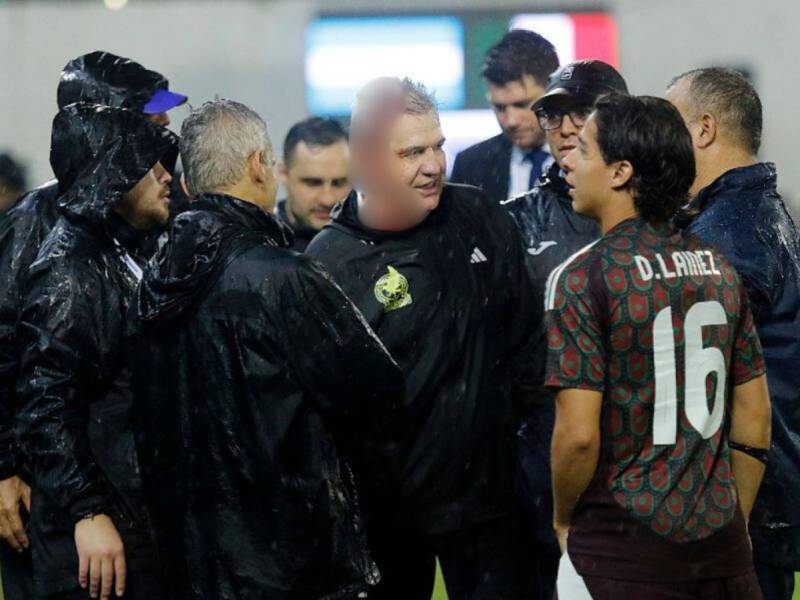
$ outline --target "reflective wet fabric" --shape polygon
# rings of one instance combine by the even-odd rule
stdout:
[[[230,196],[203,194],[174,221],[168,241],[146,271],[135,307],[134,363],[135,417],[146,488],[152,503],[165,578],[171,599],[320,599],[349,598],[376,581],[377,573],[366,547],[351,466],[360,467],[375,451],[376,441],[392,435],[404,392],[401,372],[357,310],[316,262],[288,250],[289,241],[282,223],[256,206]]]
[[[14,389],[19,357],[19,349],[16,343],[16,327],[19,308],[19,281],[35,258],[44,239],[58,219],[56,199],[59,194],[58,182],[53,180],[29,192],[17,201],[14,207],[0,217],[0,480],[16,472],[17,464],[16,443],[12,434],[12,419],[16,409]],[[136,62],[100,51],[83,55],[69,62],[62,71],[58,87],[59,108],[81,100],[98,104],[140,109],[156,88],[167,87],[167,80],[159,74],[145,69]]]
[[[141,112],[156,90],[168,88],[168,81],[162,74],[146,69],[135,61],[102,51],[97,51],[81,56],[69,62],[63,69],[58,88],[58,104],[60,108],[78,102],[88,102],[115,107],[125,108]]]
[[[749,295],[756,326],[763,348],[772,407],[772,449],[768,466],[749,524],[756,562],[800,569],[800,511],[796,502],[800,495],[800,348],[800,235],[776,189],[777,175],[774,163],[760,163],[727,172],[699,193],[678,220],[687,232],[715,245],[739,272]]]
[[[24,458],[32,476],[31,544],[34,554],[34,581],[38,595],[67,591],[77,587],[77,557],[73,535],[74,522],[87,514],[108,513],[123,536],[131,577],[143,576],[152,558],[129,418],[129,380],[122,354],[125,311],[138,281],[123,256],[134,257],[141,237],[110,208],[160,160],[170,160],[177,150],[177,138],[167,130],[130,111],[77,103],[62,110],[54,119],[50,161],[65,192],[58,200],[62,214],[24,277],[19,330],[21,354],[17,391],[19,407],[17,425]]]

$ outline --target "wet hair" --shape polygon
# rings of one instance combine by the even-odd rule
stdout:
[[[693,113],[692,117],[696,118],[705,113],[711,114],[721,124],[729,138],[752,154],[756,154],[760,148],[763,122],[763,110],[761,101],[755,89],[745,76],[732,69],[713,67],[689,71],[673,79],[667,89],[672,88],[679,83],[688,80],[688,100]]]
[[[287,166],[291,163],[296,146],[302,142],[311,147],[327,147],[335,144],[343,140],[348,141],[348,134],[339,122],[329,118],[311,117],[292,126],[286,136],[283,147],[283,159]]]
[[[691,136],[678,110],[666,100],[648,96],[631,96],[620,94],[609,94],[602,97],[596,102],[594,116],[597,127],[597,142],[606,165],[618,161],[627,161],[633,166],[633,174],[628,183],[634,194],[634,203],[639,216],[652,223],[663,223],[668,221],[679,207],[687,201],[690,187],[694,181],[696,173]]]
[[[534,32],[520,29],[515,29],[508,33],[494,46],[488,52],[481,73],[484,78],[492,85],[503,86],[511,82],[521,80],[526,75],[531,75],[539,86],[545,87],[551,74],[559,68],[559,61],[554,45],[542,36]]]
[[[271,164],[274,160],[273,151],[266,124],[257,113],[243,104],[228,99],[218,99],[206,103],[191,112],[183,122],[181,129],[180,151],[187,187],[192,195],[219,190],[236,183],[242,175],[248,158],[252,153],[261,150],[263,164]]]
[[[438,111],[436,97],[426,89],[424,85],[407,78],[382,77],[369,82],[358,94],[352,112],[350,129],[352,137],[357,138],[361,134],[369,134],[374,125],[376,119],[391,118],[395,113],[403,113],[413,115],[426,115],[433,112],[438,120]]]

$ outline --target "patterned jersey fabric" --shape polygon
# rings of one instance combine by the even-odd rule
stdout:
[[[764,363],[748,302],[737,273],[715,249],[693,238],[685,237],[666,226],[657,229],[638,218],[621,222],[597,242],[576,254],[550,274],[546,295],[548,345],[547,386],[595,390],[603,393],[600,458],[597,473],[576,510],[579,515],[582,504],[609,497],[628,515],[665,540],[681,543],[707,539],[732,522],[737,512],[737,495],[727,440],[731,389],[764,373]]]

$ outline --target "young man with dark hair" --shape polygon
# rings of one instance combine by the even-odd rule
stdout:
[[[317,117],[313,117],[295,124],[289,131],[284,141],[283,159],[279,164],[279,180],[286,188],[287,198],[278,201],[276,209],[278,216],[292,228],[294,235],[292,249],[302,252],[311,240],[330,220],[330,212],[334,205],[345,199],[352,188],[349,179],[349,159],[348,134],[336,120]]]
[[[687,232],[715,245],[740,273],[752,304],[754,317],[764,351],[773,407],[773,452],[750,524],[756,568],[763,593],[768,600],[791,600],[794,588],[794,572],[800,569],[800,511],[796,505],[800,493],[800,412],[796,409],[800,403],[800,289],[800,235],[776,189],[777,174],[775,164],[759,162],[756,155],[760,147],[762,124],[762,106],[758,94],[744,76],[730,69],[707,68],[691,71],[674,79],[667,91],[667,97],[680,111],[692,136],[697,174],[691,190],[693,198],[675,220]]]
[[[691,139],[677,110],[663,99],[617,95],[600,99],[579,136],[578,147],[563,159],[575,211],[597,220],[604,236],[560,265],[549,277],[545,300],[549,347],[546,384],[557,390],[556,423],[552,441],[554,527],[564,554],[559,574],[559,597],[566,597],[576,587],[593,598],[701,598],[760,599],[746,527],[767,460],[770,442],[770,406],[763,359],[745,290],[736,271],[714,247],[682,235],[669,224],[672,213],[684,202],[695,175]]]
[[[488,98],[502,130],[500,134],[464,150],[456,157],[451,177],[452,182],[474,185],[483,189],[491,201],[499,202],[530,190],[553,159],[543,148],[544,137],[530,108],[544,92],[550,75],[558,68],[559,61],[554,46],[542,36],[528,30],[514,30],[506,34],[488,53],[482,72],[489,90]]]
[[[600,229],[595,221],[574,211],[562,164],[567,154],[578,145],[577,139],[598,97],[609,92],[627,93],[627,86],[623,78],[612,66],[597,60],[585,60],[566,65],[552,75],[544,95],[532,106],[539,124],[545,135],[555,161],[530,192],[503,203],[518,224],[526,249],[526,265],[538,297],[536,301],[541,303],[547,278],[552,270],[573,254],[600,236]],[[520,472],[519,489],[532,535],[538,547],[534,565],[539,573],[538,581],[541,586],[541,597],[551,599],[558,566],[559,551],[552,529],[552,511],[549,463],[550,442],[555,414],[553,396],[549,391],[543,390],[518,434]],[[544,354],[547,348],[543,347],[539,350]]]

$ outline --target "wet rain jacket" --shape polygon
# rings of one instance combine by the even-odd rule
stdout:
[[[516,221],[526,249],[526,263],[536,291],[543,300],[544,289],[549,273],[576,252],[600,237],[600,229],[596,222],[573,211],[571,198],[568,194],[568,187],[556,162],[549,170],[541,176],[537,184],[531,191],[502,203]]]
[[[359,308],[400,365],[406,377],[410,429],[393,458],[390,470],[400,488],[391,498],[385,498],[372,509],[411,522],[429,534],[447,533],[516,512],[513,490],[515,466],[515,436],[528,395],[541,381],[542,365],[536,362],[535,346],[541,343],[541,304],[531,302],[533,293],[525,269],[523,245],[513,222],[502,207],[488,201],[482,191],[469,185],[445,185],[439,206],[420,225],[403,232],[379,232],[361,225],[357,215],[357,195],[355,191],[334,210],[334,218],[310,244],[306,253],[321,261]]]
[[[772,452],[749,524],[756,562],[800,569],[800,393],[800,236],[776,189],[777,175],[774,163],[760,163],[752,166],[730,170],[700,192],[678,218],[678,222],[687,232],[715,245],[740,273],[749,296],[758,333],[763,347],[772,406]]]
[[[13,426],[17,405],[15,386],[19,363],[19,347],[17,343],[17,325],[22,277],[36,257],[42,242],[49,232],[58,217],[56,199],[58,195],[58,183],[54,180],[26,194],[6,213],[0,216],[0,480],[19,474],[19,464],[18,447],[14,433]]]
[[[361,442],[392,431],[395,412],[403,402],[403,374],[356,309],[318,264],[288,249],[285,225],[256,206],[226,195],[204,194],[194,200],[190,210],[178,216],[170,231],[170,239],[147,268],[135,307],[135,411],[145,486],[151,503],[170,597],[220,600],[352,598],[376,579],[376,569],[366,549],[354,484],[344,451],[371,453]]]
[[[537,303],[543,304],[546,281],[553,269],[584,247],[600,238],[600,229],[596,222],[573,211],[567,185],[557,163],[553,163],[531,191],[502,203],[517,223],[525,247],[527,268],[532,281]],[[519,485],[527,520],[536,540],[554,556],[560,555],[552,524],[553,514],[550,463],[550,446],[555,420],[555,400],[551,390],[543,389],[537,403],[532,408],[526,422],[518,433],[521,475]],[[547,348],[543,346],[541,359],[545,361]]]
[[[60,111],[53,121],[51,161],[59,181],[70,186],[58,201],[62,214],[25,275],[19,329],[21,353],[17,392],[19,403],[17,426],[23,455],[32,476],[31,542],[34,565],[34,582],[38,595],[76,589],[78,561],[74,540],[74,523],[86,515],[104,513],[112,518],[125,543],[127,566],[132,575],[145,569],[149,544],[129,415],[130,401],[129,375],[123,359],[124,314],[137,283],[136,248],[142,237],[110,209],[124,193],[132,188],[159,159],[170,163],[177,151],[177,136],[130,111],[77,103]]]
[[[16,329],[20,301],[19,296],[20,278],[36,257],[42,242],[54,225],[58,217],[56,198],[60,194],[58,180],[53,180],[21,197],[11,209],[0,217],[0,480],[16,474],[19,468],[17,446],[13,432],[13,419],[17,405],[14,390],[18,366],[19,348],[17,344]],[[168,87],[168,82],[164,77],[132,61],[109,53],[97,51],[74,59],[65,66],[61,74],[57,91],[59,109],[79,101],[131,109],[140,111],[156,89]],[[66,190],[72,183],[67,181],[61,188]]]

